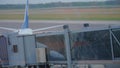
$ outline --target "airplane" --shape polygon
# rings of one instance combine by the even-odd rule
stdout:
[[[26,0],[26,7],[25,6],[24,23],[22,25],[20,29],[8,28],[7,27],[0,27],[0,29],[5,29],[5,30],[9,30],[13,32],[18,33],[18,35],[32,35],[34,32],[37,32],[37,31],[43,31],[43,30],[52,29],[52,28],[63,27],[63,25],[56,25],[56,26],[46,27],[46,28],[39,28],[39,29],[32,30],[31,28],[29,28],[29,14],[28,15],[29,3],[28,0]],[[58,52],[54,51],[54,50],[50,51],[50,56],[51,56],[50,58],[56,58],[56,59],[65,59],[65,57],[63,57],[63,55]],[[45,44],[44,47],[46,47],[47,48],[47,46]],[[40,45],[40,46],[42,46]],[[40,43],[39,43],[40,44]]]
[[[30,1],[26,0],[26,3],[24,17],[24,22],[21,27],[20,29],[9,28],[5,27],[0,27],[0,29],[2,29],[9,30],[13,32],[18,32],[19,35],[30,35],[34,33],[34,32],[41,31],[54,28],[61,27],[64,25],[58,25],[49,27],[36,29],[32,30],[33,29],[29,28],[29,12],[28,14],[29,6],[29,2]]]

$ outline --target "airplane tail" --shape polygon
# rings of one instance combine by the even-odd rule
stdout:
[[[29,28],[29,13],[28,12],[29,6],[28,2],[29,4],[28,0],[26,0],[26,5],[25,9],[24,22],[21,27],[21,29]]]
[[[22,35],[28,34],[32,34],[34,32],[46,30],[56,28],[64,26],[62,25],[58,25],[49,27],[41,28],[33,30],[32,29],[28,29],[29,27],[29,15],[28,11],[29,7],[29,2],[30,1],[26,0],[26,4],[24,18],[24,22],[21,27],[21,29],[17,29],[4,27],[0,27],[0,29],[2,29],[9,30],[14,32],[18,32],[18,34],[24,34]]]

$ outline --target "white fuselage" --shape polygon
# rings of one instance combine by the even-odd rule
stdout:
[[[20,29],[18,33],[20,35],[32,35],[33,33],[32,29],[28,28],[24,29]]]

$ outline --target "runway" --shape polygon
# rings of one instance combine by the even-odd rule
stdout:
[[[82,28],[83,26],[83,24],[87,23],[91,26],[89,27],[108,27],[110,25],[115,26],[113,25],[118,26],[120,26],[120,21],[90,21],[86,20],[88,21],[80,20],[31,20],[29,21],[30,23],[29,22],[30,27],[29,28],[35,29],[47,27],[58,25],[65,25],[65,24],[69,25],[70,29],[73,30],[77,30]],[[13,28],[19,29],[21,26],[23,22],[23,20],[0,20],[0,27],[4,27]],[[0,34],[3,34],[11,32],[6,30],[1,29],[0,30]],[[58,31],[63,30],[63,29],[61,26],[60,28],[50,29],[52,31]]]

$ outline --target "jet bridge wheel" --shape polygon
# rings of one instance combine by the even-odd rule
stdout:
[[[47,64],[48,65],[36,65],[28,66],[28,68],[49,68],[51,67]]]

